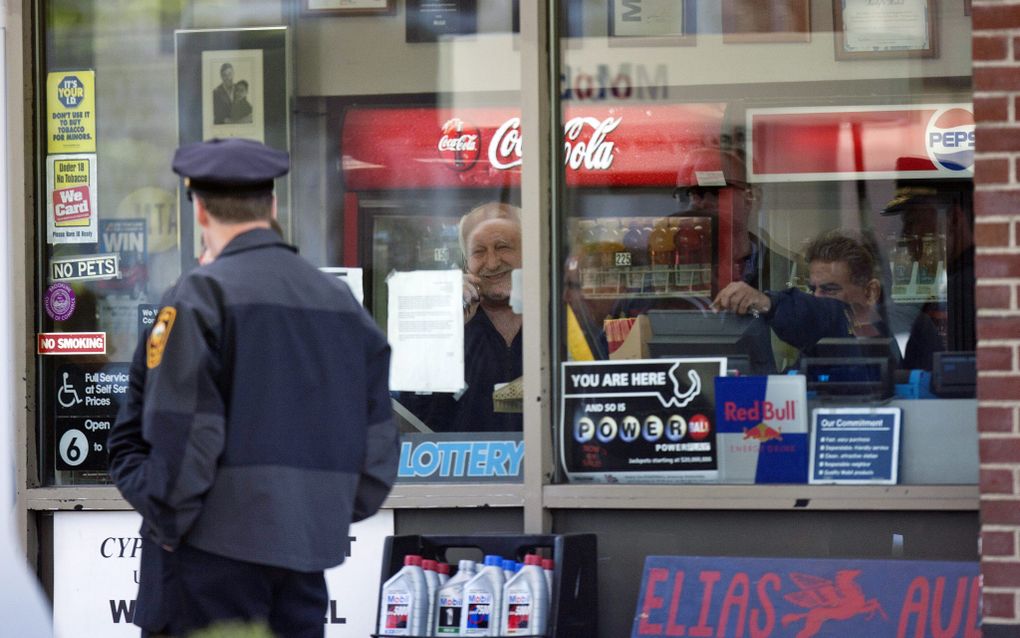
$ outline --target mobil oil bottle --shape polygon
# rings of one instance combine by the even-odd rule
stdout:
[[[448,581],[440,586],[436,594],[433,630],[432,635],[439,636],[459,636],[461,632],[461,620],[464,586],[475,574],[475,561],[463,559],[458,562],[458,570]]]
[[[542,560],[538,554],[530,554],[525,557],[524,566],[504,585],[501,615],[502,636],[526,636],[543,635],[546,629],[549,606],[549,590],[541,564]]]
[[[501,557],[497,555],[485,555],[483,566],[475,576],[465,584],[461,623],[461,636],[498,636],[500,629],[499,617],[504,580]]]
[[[389,636],[425,636],[427,631],[428,595],[426,578],[421,566],[422,558],[417,555],[405,555],[403,568],[383,584],[381,595],[378,634]]]

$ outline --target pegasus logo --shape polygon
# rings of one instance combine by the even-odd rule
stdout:
[[[877,612],[883,619],[888,620],[888,616],[876,598],[866,599],[860,586],[854,581],[861,574],[861,570],[839,570],[834,581],[807,574],[791,572],[790,577],[800,590],[783,596],[786,600],[802,608],[809,609],[804,613],[792,613],[784,615],[781,620],[782,626],[804,620],[804,627],[796,634],[796,638],[811,638],[817,634],[825,622],[832,620],[846,620],[858,615],[867,614],[867,620],[871,620]]]

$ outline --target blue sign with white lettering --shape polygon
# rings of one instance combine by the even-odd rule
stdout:
[[[813,638],[931,636],[950,638],[972,638],[980,636],[980,588],[979,563],[893,560],[864,560],[647,556],[631,638],[656,638],[670,636],[755,637],[764,638]]]
[[[818,408],[812,412],[812,440],[810,466],[810,484],[897,484],[899,448],[902,412],[901,408]]]

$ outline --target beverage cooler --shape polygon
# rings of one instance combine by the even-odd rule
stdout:
[[[564,143],[568,200],[563,211],[564,268],[553,267],[553,273],[565,272],[566,302],[588,327],[584,334],[596,351],[600,351],[601,319],[627,299],[641,299],[649,307],[659,301],[678,302],[707,299],[732,273],[729,207],[733,197],[723,196],[718,211],[679,213],[673,196],[682,159],[707,148],[718,148],[724,108],[722,104],[567,107],[564,114]],[[460,216],[481,203],[494,200],[519,204],[521,152],[520,117],[514,108],[355,108],[344,112],[341,145],[344,196],[345,262],[366,268],[366,302],[383,326],[386,314],[385,278],[391,270],[463,267],[456,225]],[[720,179],[720,166],[705,166],[705,179]]]
[[[561,279],[568,343],[584,342],[580,350],[568,346],[568,357],[605,359],[620,343],[609,328],[614,320],[629,320],[652,309],[705,310],[714,296],[730,282],[741,280],[759,289],[811,288],[804,251],[813,238],[833,229],[851,229],[871,237],[881,273],[885,319],[904,350],[911,326],[922,313],[936,326],[941,350],[974,350],[972,206],[973,122],[970,104],[792,107],[699,103],[695,104],[564,105],[565,194],[556,221],[561,247],[549,269]],[[456,226],[460,215],[491,199],[519,204],[521,145],[519,114],[513,107],[351,107],[344,112],[341,145],[346,264],[366,268],[366,301],[379,323],[386,325],[386,277],[389,271],[463,267]],[[775,344],[777,369],[788,367],[797,357]]]

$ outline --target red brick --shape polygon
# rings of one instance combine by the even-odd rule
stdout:
[[[1015,533],[1008,531],[982,531],[981,538],[982,538],[981,551],[982,555],[993,556],[1010,556],[1015,554]]]
[[[1012,437],[1010,438],[984,438],[979,441],[979,451],[980,461],[983,465],[991,463],[997,464],[1014,463],[1020,464],[1020,438]],[[1017,384],[1016,379],[1012,383]]]
[[[983,406],[978,408],[978,426],[980,432],[1010,432],[1014,431],[1014,424],[1013,409],[1006,407],[987,407]]]
[[[1002,122],[1004,123],[1009,121],[1008,99],[1002,95],[997,97],[980,97],[973,100],[974,117],[976,122],[980,123],[991,122]]]
[[[1010,308],[1012,286],[1004,285],[979,285],[975,287],[976,307],[984,309],[993,309],[1006,310]]]
[[[1020,211],[1020,190],[1010,189],[1011,190],[979,191],[975,193],[975,212],[977,216],[1002,215],[1012,215]]]
[[[1013,254],[988,254],[978,255],[975,259],[975,273],[978,279],[985,278],[993,278],[1020,277],[1020,252]]]
[[[974,61],[1004,60],[1006,57],[1008,49],[1008,44],[1005,36],[975,36],[972,41],[972,57]]]
[[[999,67],[991,68],[985,67],[983,68],[974,68],[973,88],[975,92],[984,91],[1008,91],[1020,88],[1020,68],[1010,67]]]
[[[974,227],[975,237],[975,245],[979,247],[1005,247],[1009,246],[1010,236],[1010,224],[1006,222],[977,222]],[[1020,170],[1020,163],[1018,163],[1018,170]]]
[[[1010,126],[999,126],[984,125],[976,127],[975,149],[978,153],[995,152],[1005,152],[1014,151],[1020,147],[1020,127]]]
[[[995,592],[997,593],[984,592],[982,596],[982,614],[984,618],[992,618],[1011,619],[1015,618],[1015,597],[1014,593],[1006,592]]]
[[[1004,561],[1006,562],[994,561],[984,561],[981,565],[981,569],[984,587],[1015,587],[1020,586],[1020,562]]]
[[[981,469],[980,474],[981,494],[1013,494],[1015,491],[1014,486],[1015,484],[1013,474],[1010,470],[986,469]]]
[[[1005,158],[994,158],[992,159],[978,159],[975,161],[974,176],[975,183],[986,185],[1005,185],[1010,183],[1010,161]],[[1020,168],[1020,162],[1017,167]]]
[[[1016,400],[1020,399],[1020,376],[1016,375],[996,377],[985,377],[979,376],[977,386],[977,393],[979,400]],[[1016,460],[1020,461],[1020,457]]]
[[[1013,339],[1020,335],[1020,317],[979,317],[977,320],[977,327],[978,337],[980,340],[1003,339]]]
[[[977,356],[978,370],[985,371],[993,370],[996,371],[1010,371],[1014,369],[1013,364],[1013,348],[1006,346],[992,346],[982,347],[979,345],[977,352]]]
[[[1020,27],[1020,5],[973,3],[972,8],[972,27],[974,32],[981,30],[999,30]]]

